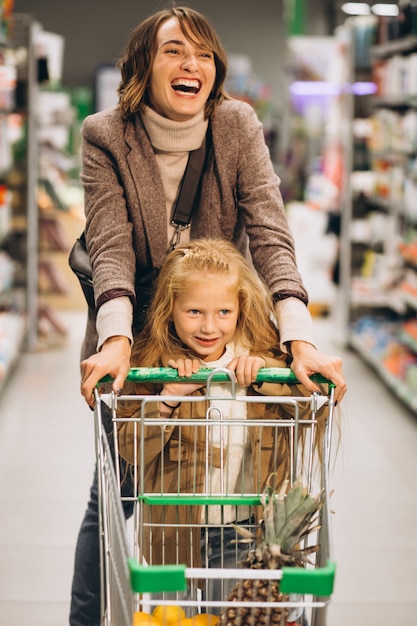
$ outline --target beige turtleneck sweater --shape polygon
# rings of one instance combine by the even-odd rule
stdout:
[[[151,108],[146,107],[142,116],[143,122],[155,152],[156,159],[160,170],[164,189],[167,213],[168,241],[171,241],[175,229],[171,224],[171,218],[173,206],[178,194],[180,183],[183,177],[188,160],[189,152],[200,147],[206,134],[208,122],[204,117],[204,110],[189,121],[177,122],[161,116]],[[181,231],[180,243],[186,243],[189,239],[189,229]]]
[[[201,145],[207,130],[208,122],[204,117],[204,110],[190,120],[183,122],[174,121],[160,115],[147,106],[141,116],[155,153],[156,159],[160,170],[166,201],[168,241],[170,242],[174,233],[174,229],[171,224],[172,209],[178,193],[180,182],[184,174],[188,159],[189,151],[198,149]],[[110,300],[102,305],[98,311],[96,324],[98,336],[98,351],[108,338],[117,335],[123,335],[133,341],[131,326],[133,315],[132,303],[128,297],[121,297]],[[276,313],[281,340],[281,349],[286,352],[286,343],[298,338],[300,329],[303,337],[309,336],[313,345],[312,320],[308,310],[302,302],[296,298],[290,297],[276,303]],[[189,239],[190,229],[181,231],[180,243],[186,243]]]

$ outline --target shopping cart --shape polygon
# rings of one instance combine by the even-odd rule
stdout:
[[[155,606],[179,606],[188,616],[200,613],[222,613],[230,607],[248,609],[254,617],[260,608],[283,609],[279,623],[301,624],[306,617],[310,626],[320,626],[326,624],[326,609],[333,590],[335,570],[331,544],[329,469],[331,461],[331,442],[333,434],[334,384],[318,376],[314,378],[323,388],[322,394],[276,396],[238,395],[233,374],[227,369],[201,370],[190,378],[180,379],[172,368],[137,368],[130,371],[128,380],[141,383],[198,382],[205,384],[205,396],[163,396],[167,403],[203,403],[206,411],[201,419],[149,417],[150,404],[160,401],[160,396],[117,395],[96,390],[95,426],[99,490],[102,625],[107,626],[131,626],[134,612],[151,612]],[[323,499],[316,536],[308,539],[320,547],[306,567],[284,567],[278,570],[248,570],[241,567],[242,558],[249,548],[241,542],[241,532],[255,533],[259,527],[259,513],[265,494],[259,475],[248,490],[245,479],[252,473],[247,468],[240,472],[233,491],[229,493],[228,476],[237,449],[249,441],[255,432],[259,445],[258,450],[269,448],[270,480],[281,475],[283,466],[291,483],[300,480],[310,493],[322,493]],[[269,598],[244,600],[238,595],[232,600],[227,600],[231,588],[250,579],[278,580],[282,596],[278,603]],[[204,440],[205,484],[197,488],[197,461],[185,492],[181,484],[181,467],[190,450],[201,460],[201,453],[196,452]],[[295,389],[297,380],[291,370],[283,368],[264,368],[258,372],[257,383],[281,383]],[[147,490],[145,458],[150,448],[160,447],[157,489]],[[133,446],[133,462],[128,468],[119,456],[118,433],[122,427],[129,427]],[[230,402],[245,406],[252,418],[242,415],[229,419],[222,407],[230,407]],[[118,417],[118,406],[133,403],[139,407],[133,418]],[[166,430],[177,433],[167,467]],[[273,417],[256,416],[256,406],[274,406]],[[126,525],[123,506],[133,506],[133,518]],[[127,478],[133,485],[133,493],[123,496],[123,486]],[[236,445],[233,455],[223,453],[228,442]],[[217,560],[209,560],[213,542],[217,545]],[[219,384],[229,390],[219,396]],[[321,444],[319,453],[316,445],[319,431]],[[164,476],[168,472],[171,477],[170,487]],[[238,520],[240,532],[231,521]],[[109,423],[113,431],[109,438]],[[251,623],[237,620],[236,624]],[[257,458],[251,467],[257,467]],[[172,488],[172,475],[176,486]]]

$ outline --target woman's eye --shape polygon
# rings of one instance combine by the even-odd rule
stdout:
[[[178,48],[164,48],[163,51],[166,54],[171,54],[175,55],[180,53],[180,49]]]
[[[209,59],[212,59],[213,57],[212,53],[208,52],[201,52],[200,55],[201,57]]]
[[[225,316],[229,314],[230,314],[230,310],[226,309],[222,309],[224,310],[220,310],[220,315]]]
[[[197,315],[199,314],[199,310],[198,310],[192,309],[194,310],[191,310],[188,312],[192,315]]]

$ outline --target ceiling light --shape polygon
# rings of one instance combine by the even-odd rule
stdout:
[[[299,96],[336,96],[340,94],[342,87],[340,83],[329,81],[296,81],[290,84],[290,91],[292,95]]]
[[[373,82],[361,81],[356,82],[352,83],[350,91],[355,95],[360,96],[372,95],[377,93],[377,85]]]
[[[377,85],[373,82],[360,81],[349,84],[344,84],[332,81],[294,81],[289,88],[292,95],[297,97],[312,96],[337,96],[344,92],[348,93],[349,92],[359,96],[371,95],[377,93]]]
[[[348,2],[341,5],[341,10],[345,13],[349,15],[369,15],[371,11],[370,12],[370,7],[367,3],[361,2]]]
[[[399,13],[399,9],[398,5],[394,4],[385,4],[380,3],[372,5],[371,9],[374,14],[381,16],[397,16]]]

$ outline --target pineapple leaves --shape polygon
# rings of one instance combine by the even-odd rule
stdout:
[[[267,486],[263,500],[264,524],[264,544],[278,548],[283,562],[296,560],[305,562],[307,554],[317,550],[317,546],[302,549],[296,548],[301,541],[319,528],[316,522],[316,516],[323,503],[324,496],[323,492],[314,497],[309,494],[307,490],[300,482],[296,482],[286,493],[282,488],[279,494],[273,492],[271,488]]]
[[[324,503],[324,490],[314,497],[309,494],[307,489],[299,482],[288,488],[289,481],[284,481],[278,493],[271,485],[268,480],[265,490],[261,497],[261,502],[263,510],[263,519],[261,524],[262,542],[254,549],[250,551],[243,567],[255,568],[278,569],[286,565],[293,565],[302,566],[309,562],[308,556],[318,551],[318,546],[301,544],[313,533],[319,530],[320,526],[317,522],[318,513]],[[244,527],[232,526],[241,537],[232,543],[252,543],[255,539],[256,535]]]
[[[239,534],[242,538],[238,540],[232,540],[231,543],[251,543],[254,541],[255,537],[254,533],[246,528],[238,525],[232,524],[233,529]]]

